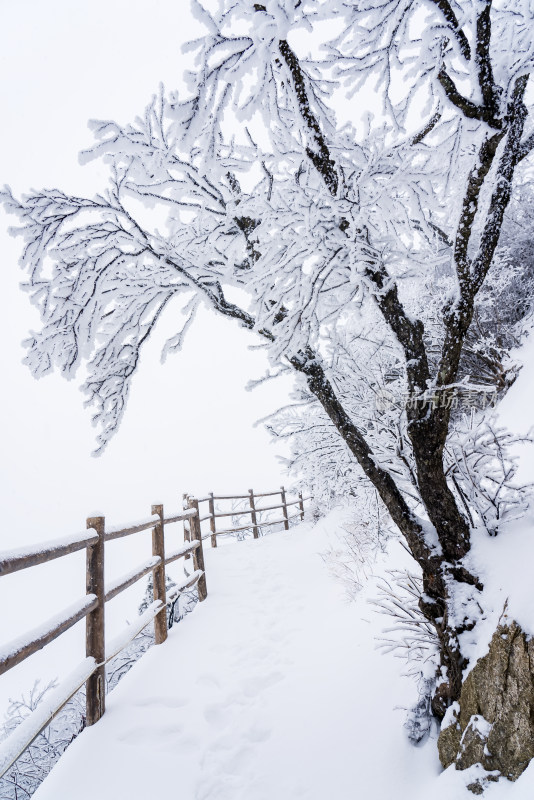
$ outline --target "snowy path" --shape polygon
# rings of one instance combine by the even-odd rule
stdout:
[[[313,529],[307,523],[291,531],[210,551],[206,553],[209,599],[172,630],[167,643],[146,653],[108,698],[108,710],[101,722],[81,734],[34,796],[35,800],[146,800],[147,796],[188,800],[353,800],[401,800],[436,795],[438,766],[432,741],[422,750],[409,746],[402,728],[404,713],[394,708],[413,701],[412,682],[399,676],[399,661],[374,650],[373,635],[385,620],[375,616],[363,597],[348,605],[339,586],[330,576],[319,554],[326,547],[326,522]],[[471,797],[455,779],[443,796],[448,798]]]

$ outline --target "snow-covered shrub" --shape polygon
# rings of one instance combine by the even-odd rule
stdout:
[[[341,582],[349,599],[354,600],[369,576],[377,555],[385,549],[386,543],[392,535],[391,524],[382,503],[374,491],[360,482],[357,497],[359,502],[351,510],[351,516],[335,530],[335,539],[321,555],[333,577]]]
[[[515,436],[497,424],[493,414],[473,414],[470,418],[466,415],[453,423],[452,434],[445,448],[444,459],[448,476],[473,528],[481,526],[491,535],[497,535],[501,523],[522,517],[528,508],[532,485],[518,485],[516,478],[518,458],[511,454],[512,446],[525,442],[533,442],[530,436]]]
[[[174,623],[179,621],[192,611],[198,600],[198,596],[196,586],[188,591],[178,594],[174,600],[167,606],[167,625],[168,629],[172,628]],[[140,616],[154,600],[153,587],[153,573],[150,572],[147,579],[147,583],[144,595],[138,609]],[[167,573],[166,578],[166,591],[169,592],[176,584]]]
[[[407,674],[419,676],[423,665],[429,662],[433,665],[437,665],[438,642],[434,627],[423,615],[419,607],[419,601],[423,592],[422,577],[406,570],[388,570],[388,578],[380,577],[377,582],[377,597],[369,601],[379,612],[389,617],[393,622],[389,627],[385,628],[378,642],[379,649],[386,653],[391,653],[405,659],[407,666]]]
[[[432,726],[431,698],[435,686],[439,663],[439,643],[435,629],[424,616],[419,605],[423,590],[423,582],[420,576],[406,570],[388,570],[388,577],[380,577],[377,582],[377,596],[369,601],[378,611],[391,619],[391,624],[383,630],[382,634],[377,640],[377,647],[385,653],[390,653],[405,660],[407,673],[417,681],[419,698],[414,707],[408,711],[405,727],[412,742],[418,744],[426,738]]]
[[[85,726],[85,693],[82,689],[67,703],[47,728],[46,727],[0,780],[0,800],[20,800],[31,797],[67,747]],[[57,685],[54,680],[42,688],[38,679],[28,694],[21,695],[20,699],[10,701],[6,714],[4,724],[0,728],[0,741],[8,736],[36,709],[48,692]]]

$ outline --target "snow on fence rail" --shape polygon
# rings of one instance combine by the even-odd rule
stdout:
[[[104,516],[87,518],[87,532],[31,547],[25,547],[0,553],[0,576],[41,564],[86,548],[86,596],[37,628],[0,647],[0,676],[48,644],[82,619],[86,618],[86,658],[73,673],[56,688],[44,706],[36,709],[0,746],[0,778],[85,682],[86,686],[86,725],[94,725],[105,713],[105,665],[130,643],[150,622],[154,622],[156,644],[162,644],[167,638],[166,607],[182,592],[196,585],[200,602],[206,599],[207,592],[202,541],[210,536],[212,548],[217,546],[217,537],[250,529],[255,539],[259,537],[259,528],[280,524],[289,530],[289,521],[298,517],[304,520],[304,502],[309,499],[299,493],[297,500],[287,502],[285,488],[281,487],[279,491],[254,495],[251,489],[246,496],[216,496],[212,493],[200,500],[185,494],[183,511],[165,516],[163,505],[152,505],[151,516],[124,527],[106,527]],[[105,646],[105,604],[151,571],[153,575],[154,601],[136,621]],[[106,587],[104,581],[105,543],[152,528],[152,557],[136,568]],[[165,566],[181,558],[188,559],[193,557],[194,572],[167,593]],[[184,544],[171,552],[165,551],[165,526],[180,521],[184,524]],[[216,519],[223,517],[239,517],[246,514],[251,516],[251,523],[222,530],[216,530]],[[249,500],[249,507],[221,513],[215,511],[215,501],[234,501]],[[278,494],[281,498],[281,505],[256,507],[256,498],[272,497]],[[258,521],[257,514],[282,508],[282,519]],[[199,503],[209,503],[209,514],[200,518]],[[210,520],[210,533],[202,533],[201,521]],[[288,516],[288,506],[299,505],[298,514]]]

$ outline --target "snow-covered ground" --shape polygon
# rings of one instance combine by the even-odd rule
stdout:
[[[84,730],[35,794],[35,800],[145,800],[147,796],[178,797],[188,800],[323,800],[330,797],[347,800],[357,797],[381,800],[428,798],[454,800],[473,797],[465,788],[467,775],[451,770],[441,773],[433,738],[420,747],[410,745],[403,727],[407,708],[417,699],[413,680],[402,676],[403,661],[376,651],[375,637],[387,621],[366,601],[377,592],[372,578],[354,603],[347,602],[343,587],[333,578],[321,557],[342,521],[342,512],[336,511],[314,526],[306,523],[290,531],[206,552],[209,599],[172,630],[166,643],[147,652],[109,696],[106,715],[94,728]],[[534,768],[530,768],[514,786],[504,781],[486,791],[491,800],[532,798],[534,790]],[[410,565],[400,544],[393,542],[388,556],[381,556],[374,571],[380,573],[388,566]]]

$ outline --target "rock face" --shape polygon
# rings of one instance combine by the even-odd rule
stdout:
[[[488,654],[477,662],[462,686],[459,706],[452,710],[453,721],[441,731],[438,741],[438,748],[441,762],[444,768],[455,762],[457,769],[465,769],[479,762],[487,771],[496,771],[511,780],[516,780],[534,756],[534,639],[529,640],[518,624],[506,622],[500,625],[492,638]]]

